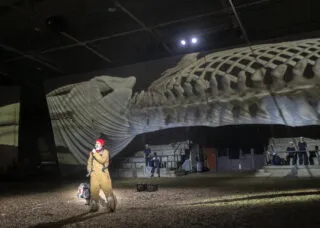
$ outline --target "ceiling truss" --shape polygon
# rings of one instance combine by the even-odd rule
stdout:
[[[224,9],[218,10],[212,10],[211,12],[205,13],[170,21],[152,26],[148,26],[122,4],[117,0],[111,0],[114,4],[116,8],[120,9],[123,12],[134,22],[139,25],[139,28],[128,31],[106,36],[102,36],[94,39],[86,40],[82,41],[64,31],[52,31],[57,33],[72,42],[71,44],[65,45],[58,47],[48,49],[34,53],[26,53],[22,51],[4,44],[0,44],[0,48],[13,53],[18,57],[10,58],[2,62],[4,64],[17,61],[23,59],[29,59],[57,73],[57,75],[61,75],[66,74],[67,71],[56,66],[48,60],[44,59],[41,54],[44,54],[63,50],[76,47],[83,47],[87,50],[107,63],[112,63],[114,62],[111,57],[107,56],[94,45],[96,42],[129,35],[143,31],[147,32],[153,36],[163,47],[168,54],[172,56],[176,54],[169,45],[168,45],[157,31],[158,29],[177,24],[184,23],[198,19],[211,16],[228,15],[234,28],[239,27],[232,12],[232,7],[228,4],[228,0],[219,0]],[[25,0],[24,8],[11,5],[7,5],[17,12],[25,15],[39,23],[48,29],[45,21],[44,21],[37,16],[29,0]],[[253,6],[257,6],[266,3],[268,3],[272,0],[258,0],[252,2],[239,5],[235,8],[238,10]],[[7,72],[1,69],[0,75],[11,76]],[[217,30],[213,29],[211,30],[215,32]]]

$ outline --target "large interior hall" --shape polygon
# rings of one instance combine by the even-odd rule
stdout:
[[[320,205],[320,0],[315,0],[93,0],[0,0],[0,227],[219,227],[280,227],[318,227]]]

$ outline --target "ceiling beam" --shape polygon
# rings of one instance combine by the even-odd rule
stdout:
[[[72,40],[77,46],[81,46],[84,47],[91,52],[103,60],[108,63],[112,63],[112,61],[107,57],[102,54],[96,50],[90,47],[89,45],[78,40],[72,36],[64,32],[59,32],[61,35],[69,39],[70,40]]]
[[[86,44],[94,43],[100,41],[107,40],[113,38],[124,36],[136,33],[137,32],[145,31],[147,29],[151,30],[164,27],[175,24],[187,22],[196,19],[204,17],[211,16],[228,13],[232,13],[232,9],[233,8],[229,7],[221,10],[213,11],[206,13],[180,19],[158,24],[156,25],[124,32],[119,33],[107,36],[101,36],[101,37],[81,42],[49,49],[39,52],[39,54],[49,53],[79,46]],[[270,0],[260,0],[251,3],[247,3],[240,5],[235,8],[240,9],[258,5],[265,3],[270,2]],[[3,61],[4,62],[11,62],[16,61],[23,58],[24,57],[16,57]]]
[[[98,51],[92,48],[88,45],[88,43],[81,42],[72,36],[68,34],[65,32],[58,31],[59,34],[72,41],[75,42],[74,46],[81,46],[85,48],[100,58],[109,63],[112,63],[112,61],[108,58],[102,54]],[[41,24],[46,28],[47,26],[45,22],[40,19],[36,16],[34,11],[30,12],[27,8],[25,9],[11,5],[9,6],[11,8],[27,16],[32,19]]]
[[[228,14],[233,13],[232,8],[230,7],[219,10],[213,11],[206,13],[200,14],[193,16],[188,17],[163,23],[156,25],[150,28],[152,28],[165,27],[169,25],[185,22],[192,20],[197,19],[204,17],[212,16],[222,14]],[[272,0],[261,0],[250,3],[247,3],[237,6],[236,9],[242,9],[253,6],[260,5],[264,3],[270,2]]]
[[[231,23],[233,27],[239,27],[239,26],[235,17],[233,13],[231,12],[233,11],[229,11],[228,14],[231,20]],[[229,7],[227,1],[228,0],[220,0],[220,2],[222,6],[224,9],[228,9]]]
[[[115,6],[119,8],[125,13],[132,19],[137,23],[139,24],[142,29],[142,30],[146,31],[150,33],[161,42],[166,51],[173,55],[174,53],[171,49],[160,37],[153,29],[148,27],[140,20],[128,10],[121,4],[116,0],[114,0]]]

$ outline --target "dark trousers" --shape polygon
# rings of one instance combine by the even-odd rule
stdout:
[[[152,176],[154,175],[155,169],[158,175],[159,177],[160,175],[160,166],[159,165],[157,166],[153,166],[151,172]]]
[[[300,152],[298,153],[299,155],[299,165],[304,165],[302,164],[307,165],[308,165],[308,159],[307,152]]]
[[[272,156],[271,164],[274,165],[281,165],[281,158],[280,157],[276,155],[277,156]]]
[[[292,165],[296,165],[297,160],[297,156],[296,152],[292,152],[288,153],[288,154],[286,158],[288,166],[289,164],[290,166],[290,162],[292,159]]]
[[[309,160],[309,164],[312,165],[314,165],[314,158],[317,158],[317,154],[316,153],[318,152],[313,151],[311,152],[310,153]]]
[[[149,165],[150,167],[150,158],[146,158],[145,160],[147,168]]]

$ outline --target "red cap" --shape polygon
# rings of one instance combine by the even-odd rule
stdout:
[[[102,145],[100,146],[104,146],[104,140],[102,139],[98,139],[97,138],[96,143],[98,142]]]

